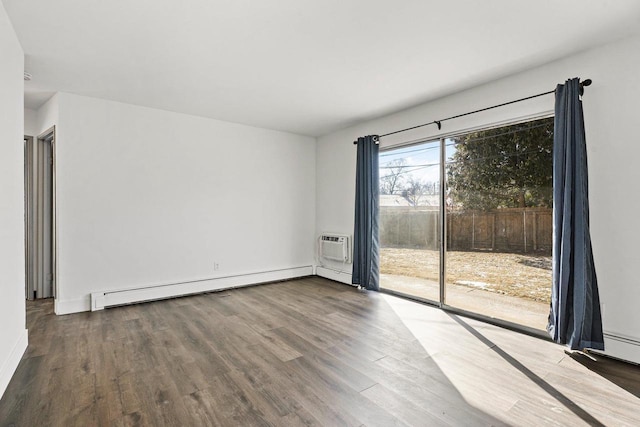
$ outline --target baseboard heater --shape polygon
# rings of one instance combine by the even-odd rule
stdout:
[[[639,339],[615,332],[606,331],[604,332],[605,344],[605,352],[592,350],[592,352],[601,354],[625,361],[640,364],[640,339]]]
[[[91,311],[101,310],[108,307],[158,300],[207,292],[229,289],[309,276],[313,275],[313,266],[298,267],[253,273],[248,273],[221,277],[201,279],[176,283],[161,284],[147,287],[142,287],[111,291],[91,293]]]
[[[334,269],[333,269],[322,266],[317,266],[316,271],[316,275],[322,277],[339,282],[346,284],[352,285],[352,273]]]

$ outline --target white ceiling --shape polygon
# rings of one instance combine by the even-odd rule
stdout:
[[[314,136],[325,134],[355,123],[409,107],[595,46],[640,32],[640,0],[443,0],[437,1],[417,0],[184,0],[2,0],[26,53],[25,66],[34,79],[25,83],[25,106],[36,109],[57,90]]]

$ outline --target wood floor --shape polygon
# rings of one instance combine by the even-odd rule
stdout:
[[[51,302],[28,303],[29,347],[0,404],[0,426],[188,426],[211,425],[234,426],[282,426],[319,425],[328,426],[551,425],[574,426],[585,425],[640,426],[640,368],[606,359],[594,362],[568,357],[560,346],[387,295],[365,292],[316,277],[287,282],[59,317],[53,316]]]

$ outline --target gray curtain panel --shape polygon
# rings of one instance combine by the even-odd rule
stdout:
[[[379,290],[379,160],[378,155],[379,151],[377,135],[358,138],[357,143],[356,190],[354,237],[354,245],[352,283],[370,290]]]
[[[549,317],[548,331],[555,342],[568,345],[573,350],[589,348],[604,350],[604,342],[598,289],[593,257],[589,226],[587,159],[584,124],[579,78],[568,80],[564,85],[558,85],[556,90],[555,119],[554,127],[553,204],[554,229],[553,240],[553,276],[551,310]]]

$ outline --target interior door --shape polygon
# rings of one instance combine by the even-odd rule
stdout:
[[[26,294],[27,299],[49,298],[54,296],[55,265],[55,228],[54,205],[55,201],[54,192],[54,131],[52,129],[36,139],[25,137],[25,218]]]

